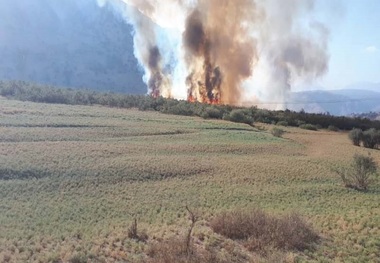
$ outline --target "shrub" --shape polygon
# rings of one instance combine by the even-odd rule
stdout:
[[[287,121],[281,121],[277,122],[278,127],[279,126],[283,126],[287,127],[289,125]]]
[[[143,231],[138,231],[137,220],[138,219],[134,219],[133,223],[131,225],[128,230],[128,238],[138,240],[136,241],[146,242],[148,239],[148,235]]]
[[[295,122],[298,127],[299,127],[306,124],[306,122],[301,120],[296,120]]]
[[[255,120],[259,122],[270,124],[271,124],[272,120],[273,122],[273,117],[270,111],[269,110],[261,109],[256,109],[254,115]]]
[[[340,176],[345,187],[350,188],[361,191],[366,191],[372,182],[374,178],[377,174],[377,164],[371,156],[365,156],[356,154],[353,158],[352,162],[349,166],[344,168],[338,169],[336,171]]]
[[[318,129],[318,127],[314,125],[310,124],[303,124],[299,126],[301,129],[309,130],[313,131],[317,131]]]
[[[272,129],[271,133],[273,136],[281,138],[285,132],[285,131],[279,128],[276,127]]]
[[[189,116],[194,116],[195,114],[194,108],[192,104],[184,101],[182,101],[177,104],[176,105],[169,108],[167,110],[165,113],[176,115]]]
[[[201,117],[207,119],[209,118],[214,119],[222,119],[223,115],[223,114],[218,108],[212,107],[207,107],[202,114]]]
[[[318,236],[314,231],[298,214],[294,213],[280,217],[275,217],[257,209],[250,212],[235,211],[223,213],[215,217],[211,222],[211,228],[217,233],[231,239],[240,241],[251,251],[264,251],[269,248],[292,250],[303,250],[309,248],[311,244],[318,240]]]
[[[361,141],[363,137],[363,131],[360,129],[354,128],[356,129],[351,130],[349,133],[349,137],[352,142],[355,146],[360,146]]]
[[[240,109],[235,109],[230,112],[228,119],[233,122],[250,124],[250,126],[253,122],[253,118],[244,110]]]
[[[374,149],[377,147],[378,147],[380,140],[380,132],[373,128],[363,132],[362,137],[363,146],[366,148]]]
[[[332,125],[329,125],[328,128],[329,131],[338,132],[339,130],[336,126]]]

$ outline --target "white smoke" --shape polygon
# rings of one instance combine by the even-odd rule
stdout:
[[[297,82],[311,82],[327,72],[329,59],[328,50],[329,31],[324,25],[314,19],[314,0],[237,0],[232,3],[227,0],[99,0],[101,5],[110,4],[134,27],[135,56],[145,71],[144,80],[147,84],[150,94],[189,100],[189,77],[197,71],[197,77],[192,83],[200,89],[192,94],[197,94],[196,100],[211,103],[214,99],[221,103],[252,105],[259,102],[280,102],[280,107],[284,107],[288,93]],[[193,54],[185,44],[184,34],[189,30],[189,20],[194,11],[201,10],[200,20],[205,31],[207,44],[207,53],[203,59],[192,59]],[[201,74],[205,69],[207,63],[208,70],[221,70],[221,86],[205,99],[202,82],[205,74]],[[214,98],[216,93],[221,93],[220,98]]]

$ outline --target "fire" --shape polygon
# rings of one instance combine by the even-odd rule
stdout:
[[[313,1],[289,0],[278,1],[248,0],[168,0],[164,1],[150,0],[121,0],[127,5],[121,9],[128,21],[134,28],[134,53],[140,64],[144,69],[144,78],[150,95],[154,97],[177,98],[187,97],[187,101],[214,104],[240,105],[248,92],[255,92],[254,97],[278,98],[285,102],[288,93],[294,83],[312,81],[326,73],[328,69],[328,43],[329,33],[327,28],[313,18],[309,22],[304,15],[313,12]],[[112,2],[118,0],[104,0]]]
[[[190,93],[188,96],[187,101],[192,103],[199,102],[212,105],[220,105],[221,103],[221,102],[220,98],[217,97],[209,98],[206,96],[197,97]]]
[[[188,100],[187,98],[188,102],[194,103],[197,102],[197,99],[195,98],[190,94],[188,96]]]

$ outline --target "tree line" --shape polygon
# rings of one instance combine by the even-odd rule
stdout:
[[[311,130],[315,130],[323,128],[333,130],[351,130],[355,128],[366,131],[372,128],[380,129],[380,121],[374,121],[366,118],[352,117],[339,117],[326,114],[315,114],[305,113],[304,111],[298,112],[288,110],[280,111],[274,111],[262,109],[255,107],[246,108],[227,105],[211,105],[199,103],[191,103],[186,101],[173,99],[167,99],[162,97],[156,98],[145,95],[131,95],[111,93],[105,93],[88,90],[81,90],[62,88],[19,81],[0,81],[0,96],[18,100],[45,103],[50,103],[76,105],[99,105],[122,108],[136,108],[143,111],[151,110],[169,114],[188,116],[198,116],[207,119],[221,119],[235,122],[246,123],[251,125],[255,122],[259,122],[287,126],[299,127]]]

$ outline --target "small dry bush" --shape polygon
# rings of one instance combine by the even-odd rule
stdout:
[[[369,187],[374,181],[375,177],[378,175],[377,172],[378,167],[376,163],[373,158],[374,157],[355,154],[350,165],[346,167],[335,170],[340,176],[345,187],[361,191],[367,191]]]
[[[259,209],[256,209],[250,212],[241,211],[227,212],[221,214],[215,217],[211,222],[211,228],[217,233],[231,239],[241,241],[245,247],[251,251],[258,252],[265,252],[268,248],[273,248],[281,250],[303,250],[309,248],[312,244],[318,240],[318,236],[302,217],[296,213],[289,214],[282,217],[277,217],[270,215]]]
[[[140,231],[138,230],[137,219],[134,219],[133,223],[131,225],[128,230],[128,238],[136,240],[142,242],[146,242],[148,239],[149,238],[145,231]]]
[[[272,129],[271,134],[276,137],[281,138],[282,138],[283,134],[284,136],[285,131],[282,129],[276,127]]]

